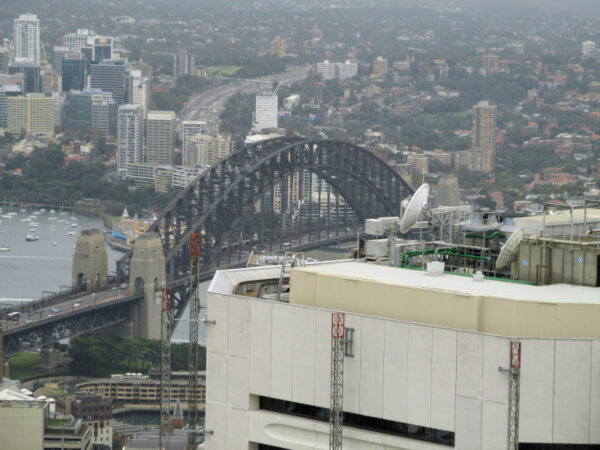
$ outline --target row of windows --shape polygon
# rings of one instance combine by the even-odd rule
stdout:
[[[425,441],[448,446],[454,446],[455,436],[454,432],[420,426],[372,417],[353,413],[343,412],[343,426],[348,427],[353,427]],[[321,421],[329,421],[329,409],[310,405],[265,397],[260,397],[259,401],[260,409],[270,411],[298,416]]]

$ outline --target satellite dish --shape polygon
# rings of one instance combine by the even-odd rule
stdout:
[[[512,234],[503,246],[499,254],[495,265],[496,269],[502,269],[506,267],[513,261],[516,259],[519,247],[520,244],[525,235],[525,231],[522,227],[518,227]]]
[[[404,233],[414,226],[417,221],[422,209],[426,206],[429,192],[429,185],[426,183],[420,186],[414,194],[405,209],[400,222],[400,232]]]

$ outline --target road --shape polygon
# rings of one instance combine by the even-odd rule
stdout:
[[[182,109],[178,115],[178,120],[177,131],[181,133],[181,129],[183,121],[196,120],[202,120],[206,121],[210,133],[218,132],[219,124],[219,116],[223,108],[226,101],[236,92],[249,93],[254,91],[264,82],[266,86],[274,81],[278,81],[285,85],[305,79],[312,66],[308,65],[307,66],[295,67],[291,68],[285,72],[259,77],[243,82],[232,81],[232,82],[212,88],[201,93],[189,101],[187,105]]]
[[[106,290],[93,294],[82,294],[81,296],[74,298],[40,309],[30,308],[30,311],[21,313],[19,321],[13,321],[6,319],[2,320],[3,329],[5,333],[12,330],[28,325],[44,321],[49,319],[63,316],[71,312],[83,310],[91,306],[95,306],[110,302],[114,300],[123,298],[128,296],[130,292],[128,288],[124,288],[115,287],[115,288]]]

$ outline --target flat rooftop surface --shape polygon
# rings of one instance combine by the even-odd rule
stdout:
[[[431,275],[424,271],[398,268],[360,262],[336,262],[313,265],[292,270],[304,271],[311,273],[360,281],[369,281],[394,286],[412,287],[426,290],[459,294],[473,296],[487,296],[512,300],[535,302],[600,305],[600,288],[561,284],[538,286],[514,282],[485,279],[481,281],[476,281],[471,277],[445,273],[441,275]]]

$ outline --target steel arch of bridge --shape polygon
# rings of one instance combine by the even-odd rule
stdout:
[[[259,201],[262,213],[269,209],[265,200],[270,194],[272,212],[276,185],[281,186],[281,210],[294,207],[287,203],[288,178],[295,173],[314,173],[329,186],[336,199],[335,205],[329,204],[331,196],[327,190],[327,208],[337,206],[340,195],[356,216],[355,224],[362,224],[363,220],[370,217],[398,215],[401,201],[413,192],[409,185],[386,163],[368,150],[346,142],[308,139],[297,137],[286,137],[263,141],[234,151],[203,172],[174,198],[148,230],[161,236],[167,269],[167,283],[172,285],[179,277],[184,279],[189,268],[189,241],[192,233],[200,233],[202,237],[201,271],[209,272],[223,266],[224,253],[231,252],[232,243],[243,224],[242,219],[252,213]],[[320,217],[322,205],[320,196],[316,223],[310,223],[313,211],[306,212],[309,222],[304,225],[300,219],[300,230],[292,228],[287,233],[282,230],[276,237],[280,246],[296,234],[312,236],[316,241],[323,240],[323,232],[331,230],[328,214],[326,227]],[[245,246],[251,249],[255,243],[266,244],[271,237],[260,234],[257,240],[252,233]],[[336,215],[335,228],[346,227],[347,220],[341,225]],[[309,177],[310,190],[312,192],[312,177]],[[312,208],[312,203],[304,208]],[[301,235],[298,242],[303,242]]]

